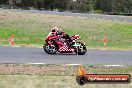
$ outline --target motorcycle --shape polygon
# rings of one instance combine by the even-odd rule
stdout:
[[[79,35],[74,35],[71,37],[72,41],[73,42],[68,43],[70,42],[66,39],[60,36],[54,36],[51,31],[47,37],[46,37],[44,46],[43,47],[44,51],[49,54],[56,54],[57,52],[64,53],[74,53],[74,52],[79,55],[84,55],[87,51],[85,44],[81,43],[82,42],[77,42],[77,40],[81,38]]]

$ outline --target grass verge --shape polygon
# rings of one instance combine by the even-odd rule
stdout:
[[[89,88],[110,88],[131,88],[132,84],[132,83],[128,84],[87,84],[83,86],[79,86],[76,82],[75,75],[75,69],[77,69],[77,66],[61,65],[35,65],[29,64],[31,65],[15,64],[0,64],[0,88]],[[117,74],[124,73],[126,74],[127,73],[132,75],[132,66],[117,67],[95,66],[84,65],[84,68],[85,66],[87,72],[94,73],[102,73],[104,74],[113,73]]]
[[[78,17],[66,16],[50,14],[37,13],[25,12],[18,12],[7,10],[0,10],[0,43],[3,44],[8,44],[8,39],[13,33],[15,36],[15,44],[38,44],[42,45],[44,43],[44,39],[50,31],[52,27],[56,26],[61,28],[67,33],[71,35],[78,34],[80,34],[81,35],[83,39],[80,41],[86,42],[86,45],[92,48],[101,48],[104,46],[103,39],[105,36],[107,39],[107,47],[108,49],[112,48],[117,49],[127,49],[132,50],[132,23],[128,22],[114,21],[102,19],[98,19],[85,17]],[[106,32],[106,34],[103,33]]]

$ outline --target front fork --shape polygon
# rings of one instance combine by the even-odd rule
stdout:
[[[48,41],[48,44],[51,45],[52,45],[52,42]]]
[[[76,43],[72,46],[76,46],[74,47],[81,49],[79,50],[83,51],[83,45],[82,47],[81,43],[77,42],[74,42]]]

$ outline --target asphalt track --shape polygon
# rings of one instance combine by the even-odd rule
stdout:
[[[110,20],[123,21],[132,22],[132,16],[128,16],[114,15],[110,15],[96,14],[80,13],[76,13],[68,12],[69,11],[65,12],[52,11],[48,11],[42,10],[43,11],[35,10],[25,10],[11,9],[1,9],[0,7],[0,10],[8,10],[20,12],[27,12],[38,13],[51,14],[63,15],[68,16],[75,16],[86,17],[93,18],[106,19]]]
[[[51,14],[63,15],[68,16],[76,16],[85,17],[94,18],[105,19],[112,20],[121,21],[125,21],[132,22],[132,16],[128,16],[114,15],[109,15],[97,14],[93,14],[83,13],[79,13],[65,12],[51,11],[46,11],[42,10],[44,11],[32,10],[16,10],[14,11],[23,12],[27,12],[38,13]]]
[[[52,64],[84,64],[101,65],[132,65],[132,51],[115,50],[104,50],[92,49],[88,49],[88,51],[85,55],[81,56],[80,56],[73,54],[59,54],[59,53],[55,55],[50,55],[46,54],[43,50],[43,48],[35,48],[19,47],[14,47],[6,46],[8,47],[2,46],[0,46],[0,63],[15,63],[20,64],[35,63]]]

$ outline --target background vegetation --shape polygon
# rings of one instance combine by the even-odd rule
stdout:
[[[124,14],[131,15],[132,13],[132,0],[0,0],[0,3],[1,5],[16,6],[19,8],[27,9],[28,7],[32,7],[36,9],[43,10],[41,9],[48,10],[56,10],[56,9],[60,11],[65,11],[65,10],[69,11],[78,12],[84,12],[95,13],[99,13],[116,14]]]

